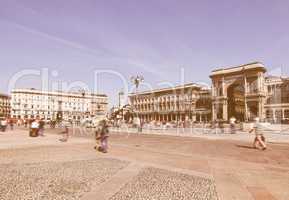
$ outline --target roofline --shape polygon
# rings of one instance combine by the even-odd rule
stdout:
[[[241,70],[246,70],[245,68],[246,66],[255,65],[262,65],[258,68],[262,68],[265,73],[267,71],[264,64],[261,62],[255,61],[257,62],[253,62],[249,63],[236,66],[232,67],[224,68],[219,68],[215,70],[212,71],[210,77],[212,78],[213,76],[217,76],[221,74],[213,74],[216,73],[223,71],[224,71],[225,74],[225,71],[227,71],[239,68],[241,68],[239,69],[244,68]],[[234,73],[234,71],[232,72],[227,72],[230,73]],[[246,69],[249,70],[251,69]]]
[[[11,98],[11,96],[7,94],[0,93],[0,97]]]
[[[18,88],[20,89],[14,89],[10,92],[13,94],[18,93],[28,93],[32,94],[34,93],[46,95],[61,95],[77,96],[82,97],[82,96],[81,92],[70,92],[54,91],[45,91],[34,89],[24,89]],[[109,97],[105,94],[99,94],[87,92],[87,93],[84,94],[94,97]]]
[[[200,90],[204,89],[202,87],[202,86],[195,83],[186,83],[188,84],[173,86],[175,87],[171,87],[156,89],[149,91],[138,92],[138,94],[134,93],[130,93],[129,96],[130,97],[137,95],[147,95],[161,92],[169,90],[177,90],[193,87]],[[204,90],[206,90],[205,88]]]

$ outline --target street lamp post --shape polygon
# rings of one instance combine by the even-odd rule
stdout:
[[[84,89],[83,89],[81,90],[80,90],[82,97],[82,113],[81,113],[83,120],[85,117],[85,110],[84,112],[85,104],[84,106],[85,102],[85,95],[86,93]]]
[[[140,86],[140,83],[144,81],[144,80],[143,76],[139,75],[135,76],[137,77],[133,76],[131,78],[132,83],[135,85],[135,92],[137,95],[139,84]]]
[[[135,93],[137,99],[138,94],[138,90],[140,83],[144,81],[144,80],[143,76],[139,75],[135,76],[133,76],[131,77],[131,81],[135,86]],[[138,116],[138,112],[136,109],[136,118],[140,117]]]
[[[118,93],[119,97],[119,112],[121,112],[121,118],[123,121],[124,116],[123,118],[124,115],[123,110],[123,108],[121,108],[121,96],[125,95],[124,94],[124,93],[122,90]]]
[[[124,93],[125,92],[121,91],[118,93],[119,97],[119,109],[121,106],[121,96],[125,95],[124,94]]]

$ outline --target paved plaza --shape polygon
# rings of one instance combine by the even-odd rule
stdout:
[[[82,137],[74,136],[66,143],[59,142],[59,130],[46,130],[46,137],[28,138],[28,130],[22,129],[0,133],[0,199],[81,199],[86,200],[99,199],[116,200],[120,199],[131,200],[181,199],[190,200],[194,199],[207,200],[288,200],[289,194],[289,144],[286,140],[282,142],[274,139],[268,141],[268,148],[265,152],[251,148],[251,141],[253,136],[244,138],[237,135],[232,135],[220,138],[207,136],[188,137],[142,134],[112,133],[110,139],[110,148],[107,154],[98,153],[93,149],[94,141],[91,133]]]

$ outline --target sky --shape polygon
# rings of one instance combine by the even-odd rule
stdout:
[[[145,79],[139,90],[164,87],[192,82],[210,85],[209,75],[212,70],[222,67],[230,67],[256,61],[262,62],[271,74],[289,75],[289,1],[239,0],[221,0],[217,1],[199,0],[78,0],[0,0],[0,93],[9,93],[11,88],[41,88],[43,74],[48,73],[50,91],[62,82],[62,89],[81,85],[99,93],[106,93],[109,97],[110,105],[117,105],[119,90],[132,91],[131,77],[141,74]]]

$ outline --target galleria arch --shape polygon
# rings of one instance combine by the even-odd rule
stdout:
[[[265,82],[265,75],[266,69],[262,63],[257,62],[230,68],[222,69],[218,69],[213,71],[210,76],[212,80],[212,120],[223,120],[228,121],[231,117],[235,117],[239,121],[247,121],[251,120],[256,117],[259,117],[262,121],[265,117],[265,113],[264,108],[266,97],[264,82]]]

